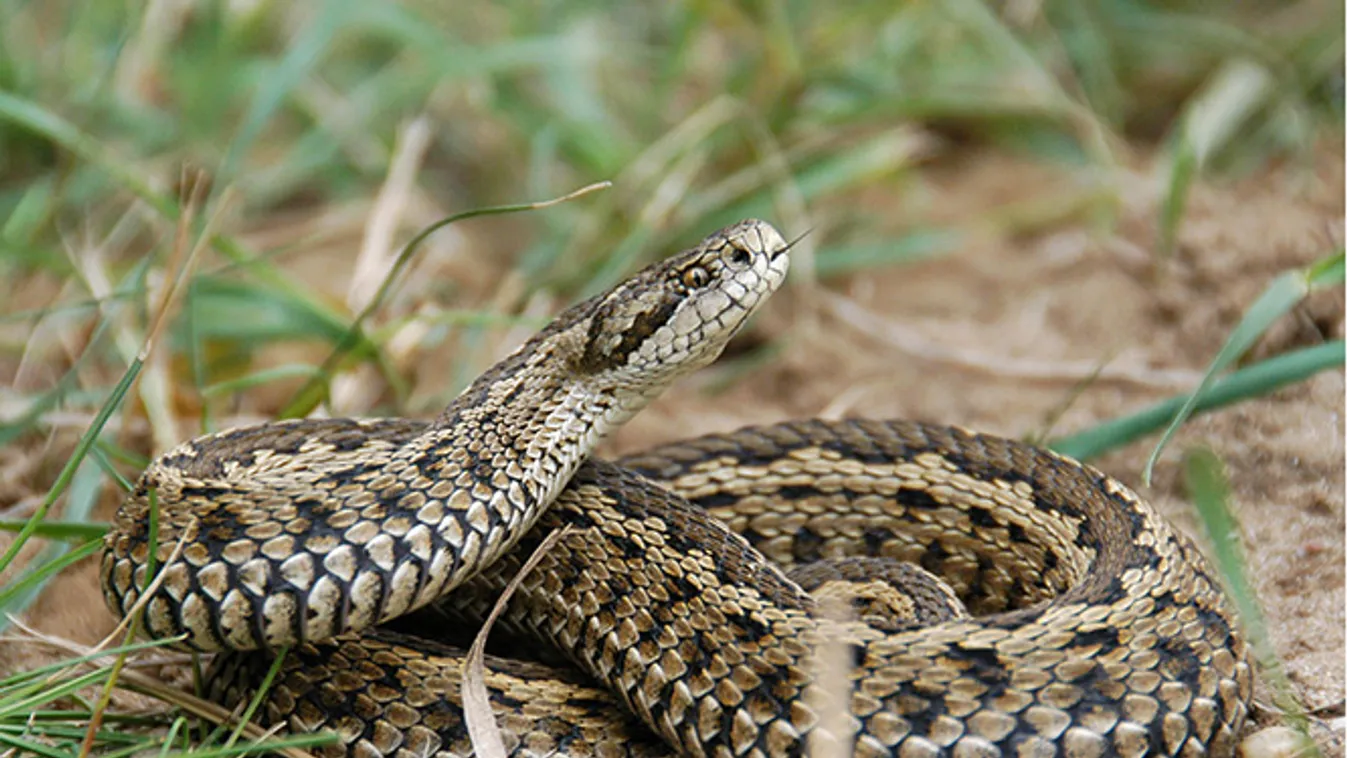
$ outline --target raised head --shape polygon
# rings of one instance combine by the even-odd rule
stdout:
[[[712,362],[744,323],[784,281],[788,268],[788,244],[769,223],[748,219],[715,232],[695,246],[645,268],[609,290],[569,308],[507,358],[480,377],[441,416],[442,424],[457,425],[461,413],[480,414],[483,407],[509,406],[517,413],[535,412],[586,428],[586,435],[602,435],[625,420],[682,375]]]
[[[785,279],[789,264],[788,245],[776,229],[761,220],[745,220],[709,235],[699,245],[647,267],[613,289],[576,307],[586,325],[574,368],[590,376],[610,372],[628,378],[639,373],[659,382],[713,362],[733,335]]]

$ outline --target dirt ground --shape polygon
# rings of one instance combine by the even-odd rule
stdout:
[[[797,286],[778,296],[736,349],[780,339],[785,348],[776,358],[715,392],[727,377],[715,367],[677,386],[608,442],[608,451],[627,451],[670,439],[792,417],[829,416],[911,417],[1015,436],[1040,432],[1067,433],[1135,410],[1192,386],[1246,307],[1278,272],[1319,258],[1343,239],[1344,176],[1341,144],[1320,148],[1313,167],[1289,166],[1195,190],[1172,260],[1159,265],[1152,251],[1160,183],[1146,166],[1124,183],[1115,234],[1098,234],[1075,222],[1020,236],[979,234],[953,255],[833,282],[814,292]],[[1192,444],[1209,444],[1228,465],[1252,577],[1271,626],[1275,646],[1301,699],[1328,728],[1318,733],[1327,755],[1341,755],[1344,684],[1344,374],[1333,370],[1267,397],[1198,417],[1187,426],[1159,463],[1154,486],[1140,490],[1190,533],[1198,528],[1182,489],[1178,458]],[[1068,198],[1080,190],[1070,175],[992,155],[974,155],[928,173],[921,206],[884,213],[896,223],[954,224],[1031,195]],[[56,581],[29,617],[43,631],[86,642],[106,634],[112,623],[94,587],[96,568],[90,564]],[[1338,289],[1315,296],[1257,349],[1261,357],[1343,334],[1343,291]],[[1140,489],[1139,472],[1155,438],[1148,438],[1095,463]],[[0,670],[33,663],[33,652],[6,645],[0,652]],[[1071,401],[1074,387],[1107,360],[1099,376]],[[436,381],[437,370],[417,371],[417,386]],[[865,201],[878,212],[890,201],[877,195]],[[339,270],[328,251],[324,266]]]

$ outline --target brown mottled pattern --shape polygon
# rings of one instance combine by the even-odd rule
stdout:
[[[714,338],[731,333],[775,282],[745,306],[739,292],[680,309],[656,293],[662,281],[701,286],[710,263],[690,275],[682,258],[664,272],[579,306],[468,390],[436,423],[328,421],[292,422],[190,442],[154,464],[122,515],[103,564],[110,603],[127,609],[145,580],[144,519],[152,487],[160,499],[167,543],[185,534],[187,545],[145,615],[153,634],[187,631],[196,647],[265,647],[306,640],[267,699],[266,717],[297,730],[333,728],[342,736],[335,755],[464,755],[467,749],[457,689],[462,659],[449,648],[379,630],[349,634],[460,587],[448,601],[479,610],[548,530],[575,526],[524,581],[503,621],[559,650],[602,688],[557,671],[494,660],[486,680],[508,743],[518,755],[657,755],[666,749],[689,755],[800,755],[821,739],[865,756],[1231,755],[1252,696],[1252,669],[1232,611],[1200,552],[1127,488],[1090,467],[1023,444],[953,428],[894,421],[793,422],[677,443],[612,463],[583,459],[589,445],[538,445],[619,421],[648,399],[649,386],[615,401],[636,375],[682,361],[706,335],[697,325],[729,307],[738,320],[716,322]],[[892,573],[899,599],[919,597],[920,629],[836,619],[787,574],[819,560],[849,578],[858,566],[912,565]],[[266,653],[231,653],[218,659],[212,692],[227,703],[246,696],[268,664]],[[429,553],[412,537],[428,511],[438,519]],[[602,376],[612,382],[604,392],[576,397],[574,387]],[[843,675],[819,667],[850,661]]]
[[[825,559],[798,565],[787,572],[787,576],[824,605],[830,602],[839,603],[855,617],[871,626],[889,631],[923,627],[969,616],[953,589],[940,578],[912,563],[877,556],[850,556],[842,558]]]
[[[859,730],[854,747],[858,754],[1053,755],[1230,755],[1252,698],[1252,668],[1233,611],[1201,553],[1124,485],[1088,466],[1021,443],[953,428],[905,421],[792,422],[674,444],[618,461],[622,466],[701,505],[712,518],[788,565],[800,554],[830,558],[874,556],[909,560],[950,581],[966,603],[996,609],[981,616],[873,638],[864,630],[849,632],[857,645],[850,712]],[[847,633],[825,621],[788,622],[805,638],[847,639]],[[634,500],[632,483],[603,487],[612,502]],[[680,500],[651,497],[647,507],[687,510]],[[802,728],[813,715],[791,719]]]

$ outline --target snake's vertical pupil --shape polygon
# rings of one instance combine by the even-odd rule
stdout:
[[[698,266],[687,269],[683,274],[683,283],[688,287],[694,289],[700,288],[706,286],[710,280],[710,275],[706,269]]]

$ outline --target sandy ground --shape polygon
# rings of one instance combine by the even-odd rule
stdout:
[[[797,286],[778,296],[736,349],[778,341],[785,347],[776,359],[721,389],[725,370],[713,368],[674,389],[615,436],[607,450],[626,451],[669,439],[792,417],[831,416],[912,417],[1010,435],[1063,434],[1132,411],[1191,386],[1247,306],[1275,274],[1319,257],[1343,239],[1344,177],[1341,145],[1323,147],[1312,169],[1287,167],[1195,192],[1172,259],[1158,265],[1153,253],[1158,183],[1141,171],[1123,189],[1118,223],[1112,235],[1096,234],[1074,222],[1019,236],[977,235],[954,255],[835,282],[813,293]],[[1254,584],[1270,621],[1273,639],[1298,695],[1325,725],[1342,721],[1344,680],[1344,375],[1336,370],[1267,397],[1193,419],[1161,460],[1153,487],[1140,488],[1139,473],[1155,439],[1139,442],[1096,463],[1138,489],[1191,533],[1198,528],[1182,489],[1178,458],[1190,445],[1207,444],[1227,463]],[[1029,195],[1066,198],[1079,191],[1070,177],[1004,158],[976,155],[928,173],[920,206],[885,212],[896,223],[955,224]],[[86,564],[56,581],[28,616],[43,631],[82,641],[96,640],[113,625],[94,587],[97,567]],[[1343,335],[1343,291],[1339,289],[1313,297],[1257,348],[1262,356]],[[3,483],[6,498],[56,471],[64,445],[52,441],[41,465]],[[0,671],[46,657],[25,646],[0,645]],[[418,389],[434,383],[447,356],[438,356],[415,371]],[[1342,755],[1341,731],[1318,731],[1326,755]],[[1102,362],[1106,367],[1074,400],[1075,387]],[[864,201],[879,211],[890,201],[876,195]],[[329,249],[322,260],[328,271],[336,269]]]

